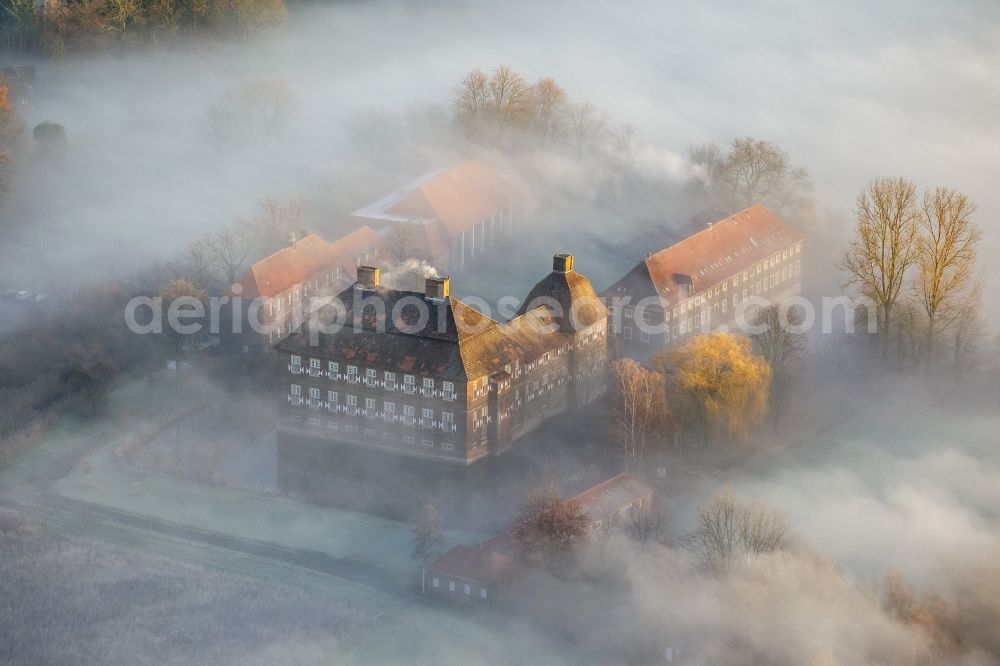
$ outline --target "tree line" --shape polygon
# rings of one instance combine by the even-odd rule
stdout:
[[[283,0],[47,0],[43,3],[32,0],[8,0],[0,10],[0,47],[12,52],[40,54],[58,58],[67,54],[112,48],[126,48],[151,44],[168,44],[180,38],[191,38],[209,35],[252,39],[285,21],[288,12]]]
[[[956,377],[976,366],[986,331],[982,310],[983,274],[977,269],[977,247],[983,236],[981,228],[972,219],[977,207],[967,195],[948,187],[926,188],[921,195],[913,182],[904,178],[882,178],[872,181],[858,196],[854,234],[838,264],[847,277],[847,284],[872,301],[877,319],[877,357],[898,369],[916,368],[929,374],[950,368]]]

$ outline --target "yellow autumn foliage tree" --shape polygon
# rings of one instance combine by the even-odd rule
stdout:
[[[725,438],[744,442],[753,428],[761,423],[767,413],[771,371],[765,360],[753,355],[749,338],[726,333],[712,333],[694,338],[671,356],[676,397],[681,411],[679,415],[690,426],[701,429],[709,444],[717,444]]]

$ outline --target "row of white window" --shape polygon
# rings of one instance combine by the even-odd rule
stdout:
[[[395,390],[398,373],[383,370],[381,378],[385,383],[384,387],[389,390]],[[327,361],[326,375],[333,380],[340,376],[340,363],[335,361]],[[361,381],[358,366],[352,365],[346,365],[346,381],[357,382]],[[454,399],[455,383],[450,381],[441,381],[441,393],[448,399]],[[290,355],[290,368],[292,372],[297,374],[303,371],[302,357],[298,355]],[[379,380],[379,370],[368,368],[365,372],[365,383],[372,383]],[[422,378],[422,388],[426,391],[434,391],[436,387],[435,378]],[[317,371],[322,372],[322,360],[317,358],[309,358],[309,371]],[[416,387],[416,376],[408,374],[403,374],[403,387]]]
[[[484,586],[480,586],[479,595],[481,599],[488,599],[488,589]],[[465,595],[471,596],[472,590],[471,584],[465,582],[463,591]],[[432,588],[440,588],[440,579],[437,577],[432,577]],[[456,583],[453,579],[448,582],[448,588],[450,592],[454,592],[456,589]]]
[[[751,286],[742,290],[742,295],[734,294],[732,298],[734,310],[740,302],[751,296],[758,295],[784,282],[800,272],[800,261],[796,260],[793,266],[782,268],[780,274],[776,271],[769,275],[765,276],[763,281],[757,281],[755,286]],[[694,317],[689,317],[672,327],[672,336],[670,327],[665,332],[665,338],[668,342],[672,337],[677,338],[692,332],[699,326],[705,326],[708,322],[708,310],[702,310]],[[723,299],[713,304],[713,309],[717,314],[720,310],[720,304],[722,314],[727,312],[728,299]],[[623,338],[628,341],[633,339],[632,326],[623,326]],[[641,342],[650,342],[650,335],[646,332],[640,332]],[[631,308],[627,307],[623,310],[627,317],[632,315]]]
[[[383,401],[382,411],[386,414],[396,414],[396,403],[392,401]],[[327,391],[327,402],[331,404],[340,404],[340,393],[336,391]],[[359,407],[357,394],[345,394],[345,405]],[[309,387],[308,394],[310,400],[321,400],[321,389],[314,387]],[[454,413],[449,411],[441,411],[441,421],[447,423],[454,423]],[[404,416],[415,416],[415,409],[414,405],[402,404],[402,412]],[[302,395],[302,385],[296,384],[290,384],[290,395],[298,397]],[[378,401],[373,398],[365,398],[365,410],[376,410]],[[431,408],[422,408],[422,418],[432,420],[434,419],[435,410]]]
[[[732,286],[735,290],[741,282],[746,283],[755,275],[775,266],[801,252],[801,244],[766,259],[731,279]],[[689,310],[700,307],[708,299],[719,296],[720,292],[727,292],[730,281],[727,279],[713,288],[709,288],[705,293],[697,295],[664,312],[664,319],[668,321],[678,316],[678,309],[681,315]],[[800,260],[796,260],[794,265],[782,270],[785,275],[796,274],[800,272]],[[623,316],[627,319],[631,319],[634,315],[634,306],[623,306]],[[653,323],[653,313],[647,309],[644,313],[644,318],[647,323]],[[737,301],[734,296],[734,308]]]

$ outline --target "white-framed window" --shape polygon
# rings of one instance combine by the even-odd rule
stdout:
[[[434,379],[432,378],[424,378],[423,381],[423,387],[426,389],[433,389],[434,387]]]
[[[421,445],[425,447],[429,447],[429,448],[434,446],[433,441],[429,439],[422,439],[421,441]]]
[[[443,397],[447,400],[451,400],[455,398],[454,391],[455,387],[454,382],[444,381],[442,385],[443,387]]]
[[[337,421],[336,421],[331,420],[327,422],[327,427],[334,430],[339,429],[339,425]]]
[[[338,392],[334,391],[328,391],[328,402],[335,404],[339,402],[339,397]]]
[[[432,579],[432,587],[436,588],[440,588],[440,583],[439,578],[435,577],[433,578]]]
[[[310,368],[313,369],[319,370],[321,367],[321,360],[317,358],[310,358]]]
[[[332,377],[333,376],[339,374],[339,362],[329,361],[328,364],[328,371]]]
[[[465,583],[464,586],[464,592],[467,596],[471,594],[471,586],[469,583]]]
[[[290,358],[290,364],[293,366],[301,366],[301,360],[302,362],[301,356],[297,355],[291,355]]]
[[[631,306],[625,306],[623,309],[623,316],[626,318],[632,318],[634,315],[634,308]]]
[[[377,371],[374,369],[367,369],[366,372],[366,377],[369,379],[373,380],[377,378]]]
[[[401,440],[405,443],[412,444],[415,442],[415,437],[412,435],[403,435]]]
[[[444,450],[454,450],[454,446],[453,443],[447,442],[442,442],[440,447]]]
[[[403,405],[403,411],[404,415],[409,416],[415,416],[415,409],[413,405]]]
[[[291,395],[297,396],[301,395],[301,385],[296,384],[292,384],[291,387]]]
[[[449,581],[449,591],[455,591],[455,581]]]
[[[415,377],[412,375],[404,375],[404,384],[407,385],[414,385],[415,383]]]
[[[347,404],[351,406],[357,406],[357,396],[352,394],[348,394],[347,397]]]
[[[396,376],[395,372],[385,371],[384,374],[384,379],[387,384],[387,388],[392,388],[396,380]]]
[[[373,410],[376,408],[376,400],[373,398],[365,398],[365,405],[366,409]]]
[[[310,387],[309,390],[309,395],[310,399],[319,399],[320,395],[320,388]]]
[[[316,426],[317,426],[321,425],[321,421],[319,418],[311,417],[308,420],[309,425]]]
[[[384,401],[384,411],[388,414],[395,414],[395,403],[390,401]]]
[[[347,367],[347,375],[349,380],[356,381],[358,370],[357,366],[349,365]]]
[[[442,415],[441,420],[446,423],[454,423],[454,413],[446,411],[442,411]]]

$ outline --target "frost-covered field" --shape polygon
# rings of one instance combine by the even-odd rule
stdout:
[[[272,663],[280,650],[283,660],[320,664],[336,654],[341,641],[371,620],[367,611],[347,605],[329,592],[275,583],[262,584],[256,580],[215,571],[147,553],[125,550],[93,541],[56,535],[43,531],[27,537],[0,539],[0,579],[3,583],[0,611],[0,662],[21,664],[174,663],[223,664]]]

